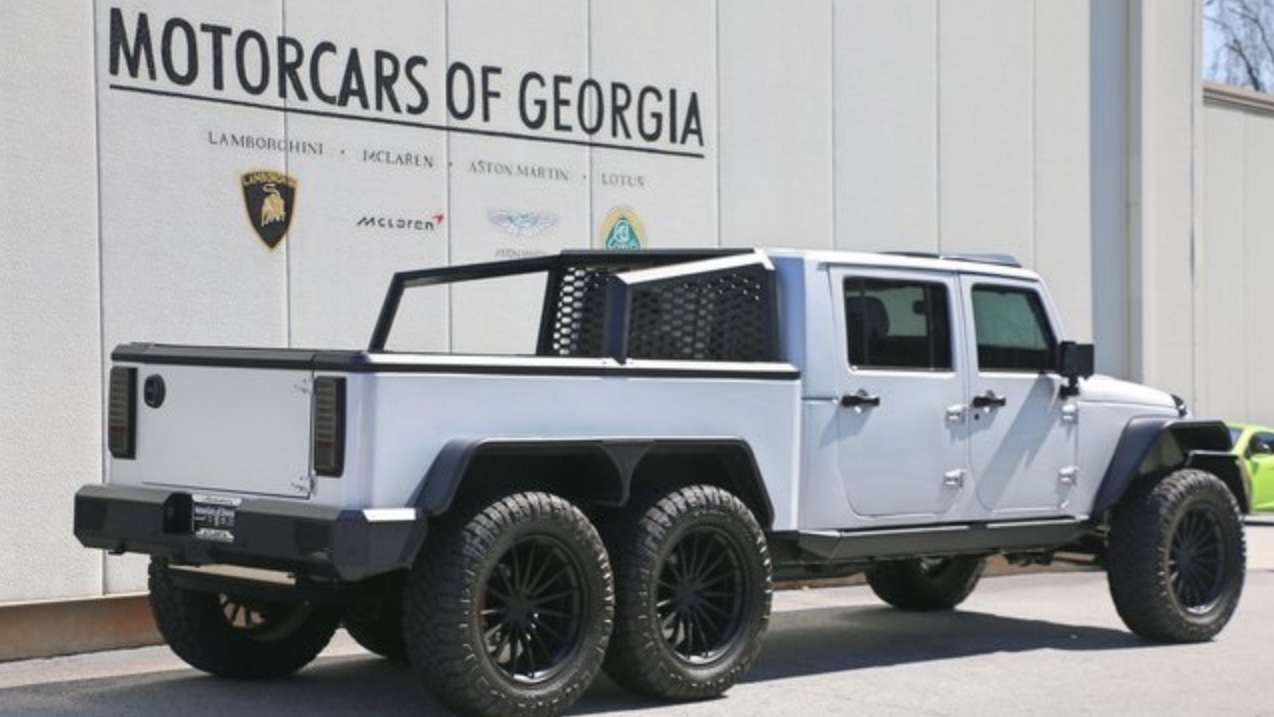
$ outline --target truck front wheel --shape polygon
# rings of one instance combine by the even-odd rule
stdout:
[[[874,593],[889,605],[905,610],[932,611],[953,609],[969,596],[979,581],[985,565],[985,559],[977,556],[955,556],[942,558],[917,558],[879,563],[866,572],[866,578]]]
[[[456,509],[434,524],[408,581],[404,606],[404,627],[408,656],[436,700],[458,713],[482,717],[548,717],[562,713],[581,695],[596,675],[612,628],[614,589],[606,549],[593,526],[581,511],[563,498],[538,491],[510,495],[476,507]]]
[[[1108,545],[1108,583],[1118,613],[1131,631],[1147,639],[1169,642],[1196,642],[1210,640],[1226,625],[1238,603],[1244,580],[1245,546],[1239,506],[1228,488],[1215,475],[1195,469],[1179,469],[1156,483],[1134,486],[1113,510]]]
[[[759,654],[762,636],[768,624],[771,601],[771,564],[764,534],[749,509],[738,498],[717,486],[697,485],[635,499],[617,520],[606,524],[607,542],[616,565],[616,628],[603,668],[617,683],[637,693],[670,700],[704,699],[723,693],[745,674]]]
[[[174,653],[195,668],[222,677],[245,679],[275,678],[292,674],[312,661],[329,642],[340,621],[340,610],[299,603],[279,603],[184,589],[174,583],[166,562],[154,558],[149,569],[149,600],[157,627]]]

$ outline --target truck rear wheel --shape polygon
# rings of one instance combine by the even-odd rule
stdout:
[[[875,594],[886,603],[900,609],[920,611],[951,610],[969,596],[979,581],[985,565],[985,558],[973,556],[954,556],[942,558],[917,558],[879,563],[866,572],[866,579]]]
[[[637,693],[672,700],[704,699],[724,693],[746,673],[757,657],[769,619],[772,589],[771,564],[764,534],[749,509],[737,497],[716,486],[695,485],[636,500],[607,531],[607,542],[616,565],[616,628],[603,668],[617,683]]]
[[[378,583],[373,597],[346,607],[343,619],[344,626],[352,638],[368,651],[395,662],[407,663],[407,651],[403,631],[403,599],[406,574],[402,572],[377,578]]]
[[[562,497],[539,492],[513,494],[484,505],[446,515],[433,527],[408,581],[403,622],[409,656],[436,700],[458,713],[486,717],[547,717],[563,713],[591,683],[600,665],[612,627],[614,592],[609,561],[602,541],[585,515]]]
[[[339,610],[300,603],[279,603],[184,589],[175,584],[164,561],[153,559],[149,571],[150,604],[157,627],[174,653],[195,668],[222,677],[245,679],[275,678],[292,674],[311,662],[329,642],[340,621]]]
[[[1238,603],[1244,582],[1245,546],[1240,513],[1235,497],[1217,477],[1201,470],[1183,469],[1171,473],[1157,483],[1135,487],[1120,502],[1112,513],[1108,552],[1108,583],[1117,611],[1130,630],[1147,639],[1168,642],[1196,642],[1209,640],[1225,627]]]

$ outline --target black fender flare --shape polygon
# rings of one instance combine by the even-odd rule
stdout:
[[[1228,486],[1244,514],[1250,512],[1251,500],[1250,478],[1243,463],[1230,452],[1232,446],[1228,427],[1220,420],[1198,420],[1159,416],[1144,416],[1131,419],[1124,428],[1108,466],[1093,504],[1092,515],[1098,516],[1117,503],[1131,485],[1144,476],[1159,474],[1171,468],[1184,467],[1198,468],[1214,474]]]
[[[427,521],[446,513],[462,490],[478,490],[493,486],[481,484],[513,473],[519,485],[562,493],[564,497],[583,503],[609,507],[623,506],[631,495],[632,485],[646,467],[654,467],[653,458],[668,461],[705,459],[713,461],[715,482],[734,493],[753,511],[762,527],[773,525],[774,509],[752,449],[745,440],[735,437],[671,438],[632,437],[610,438],[564,438],[546,439],[467,437],[455,438],[446,443],[423,476],[410,502],[421,519],[408,547],[414,554],[424,542]]]

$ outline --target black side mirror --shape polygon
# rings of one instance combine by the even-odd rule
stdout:
[[[1095,370],[1094,344],[1080,344],[1073,341],[1064,341],[1059,344],[1056,368],[1059,374],[1068,379],[1083,378],[1091,377]]]
[[[1072,341],[1064,341],[1059,344],[1057,353],[1056,370],[1067,382],[1062,388],[1062,397],[1078,395],[1078,379],[1091,377],[1095,370],[1095,353],[1093,344],[1082,344]]]

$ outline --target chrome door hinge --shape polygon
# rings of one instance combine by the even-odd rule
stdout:
[[[1058,476],[1059,483],[1063,485],[1074,486],[1078,485],[1079,471],[1078,466],[1067,466],[1060,469]]]

